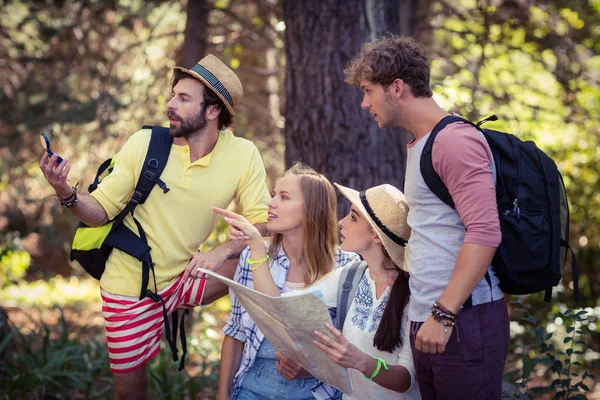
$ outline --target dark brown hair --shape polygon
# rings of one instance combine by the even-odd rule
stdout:
[[[202,83],[205,88],[203,97],[204,103],[202,110],[203,112],[209,105],[215,105],[219,107],[220,111],[218,119],[218,129],[221,130],[232,125],[233,121],[233,117],[221,99],[206,85],[192,75],[178,69],[175,70],[171,79],[171,90],[173,90],[176,84],[182,79],[188,78],[197,80]]]
[[[402,345],[402,321],[405,308],[410,298],[410,291],[408,283],[408,274],[397,267],[384,249],[385,260],[384,261],[384,268],[389,269],[399,269],[398,275],[391,289],[389,298],[373,340],[373,344],[378,350],[383,351],[392,352],[398,347]]]
[[[376,84],[381,84],[386,88],[398,78],[410,87],[413,96],[427,98],[432,97],[432,91],[430,85],[430,68],[424,47],[409,37],[389,34],[381,38],[365,44],[359,54],[352,60],[344,71],[346,75],[346,82],[360,88],[360,82],[365,79]]]

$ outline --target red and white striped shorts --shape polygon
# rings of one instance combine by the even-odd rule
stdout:
[[[119,373],[125,373],[137,369],[157,355],[160,349],[160,342],[164,328],[162,302],[156,302],[147,297],[142,300],[136,297],[117,295],[101,290],[103,317],[104,315],[111,371]],[[177,310],[192,308],[200,305],[204,291],[206,279],[189,279],[184,284],[180,275],[175,281],[158,293],[164,301],[168,313]]]

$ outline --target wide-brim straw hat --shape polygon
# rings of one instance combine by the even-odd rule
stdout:
[[[410,229],[407,222],[408,208],[404,194],[394,186],[387,184],[376,186],[361,192],[340,185],[336,183],[334,184],[346,198],[362,213],[381,240],[384,247],[391,258],[398,267],[408,273],[408,269],[405,260],[406,246],[410,236]]]
[[[235,117],[235,112],[233,108],[235,105],[239,104],[243,96],[243,88],[239,79],[233,71],[226,65],[213,55],[209,54],[203,58],[194,66],[190,69],[179,67],[174,67],[173,71],[179,70],[191,75],[203,83],[221,99],[233,117]]]

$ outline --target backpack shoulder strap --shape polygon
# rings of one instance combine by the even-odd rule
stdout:
[[[358,285],[364,274],[368,264],[364,261],[358,260],[353,263],[350,267],[344,269],[341,274],[338,284],[337,301],[337,307],[336,328],[341,331],[343,328],[346,317],[351,303],[350,299],[354,298]]]
[[[472,122],[459,116],[452,115],[445,117],[436,124],[429,136],[424,147],[420,160],[420,165],[421,173],[425,182],[428,187],[438,198],[451,207],[456,208],[453,200],[447,188],[433,167],[432,158],[432,150],[434,141],[438,133],[448,125],[459,121],[469,124],[484,134],[486,141],[488,140],[488,136],[485,131],[481,128],[482,124],[489,121],[497,121],[498,117],[493,115],[482,120],[477,123]]]
[[[421,173],[426,184],[431,191],[441,200],[446,204],[455,209],[455,205],[451,196],[447,188],[433,167],[432,158],[432,150],[434,141],[439,132],[443,130],[447,125],[461,121],[473,124],[459,116],[447,116],[438,122],[431,132],[426,142],[421,155],[420,164]]]
[[[100,181],[100,178],[104,173],[110,166],[112,162],[113,158],[109,158],[102,163],[98,169],[95,177],[93,183],[89,185],[88,190],[89,193],[93,192],[97,187]]]
[[[153,126],[152,130],[150,142],[141,172],[132,196],[128,203],[120,213],[115,218],[115,222],[121,222],[128,214],[133,212],[136,206],[145,202],[156,183],[166,194],[170,190],[160,178],[160,177],[167,163],[171,147],[172,138],[169,132],[169,128],[158,126]],[[142,128],[150,128],[148,125]]]
[[[168,160],[171,148],[172,140],[169,129],[161,126],[153,126],[152,130],[150,143],[138,182],[134,191],[134,197],[137,191],[141,191],[141,198],[138,204],[142,204],[146,201],[155,183],[166,193],[169,191],[164,182],[159,179],[165,167]]]

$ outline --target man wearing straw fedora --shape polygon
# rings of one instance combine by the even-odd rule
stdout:
[[[408,222],[412,232],[409,242],[406,260],[410,273],[411,302],[408,310],[411,323],[411,342],[419,387],[423,399],[500,399],[503,371],[509,344],[509,323],[507,309],[498,280],[490,266],[501,237],[496,200],[494,164],[491,152],[483,135],[472,126],[462,123],[451,124],[439,132],[433,144],[432,157],[433,167],[451,194],[455,207],[448,206],[429,189],[421,173],[420,160],[428,136],[437,123],[449,114],[433,100],[429,81],[430,71],[424,49],[411,38],[389,35],[365,45],[345,71],[346,81],[362,89],[364,96],[361,107],[369,111],[380,128],[400,126],[412,131],[416,139],[408,144],[405,189],[406,200],[409,207]]]
[[[135,216],[145,231],[155,265],[152,279],[154,295],[139,299],[142,284],[140,262],[116,249],[112,251],[100,281],[111,369],[114,377],[115,399],[147,399],[146,363],[157,355],[167,313],[208,303],[225,294],[227,288],[213,280],[199,279],[198,268],[209,268],[232,278],[243,244],[235,241],[226,243],[207,252],[200,251],[200,247],[216,226],[217,218],[212,212],[212,206],[227,207],[234,199],[244,216],[264,234],[267,215],[267,202],[270,198],[266,185],[266,173],[259,152],[251,141],[236,137],[228,129],[235,116],[234,106],[242,100],[242,86],[235,73],[213,55],[208,55],[190,69],[175,67],[171,82],[172,96],[166,106],[172,140],[168,161],[160,178],[170,189],[167,194],[157,190],[151,192],[147,200],[136,208]],[[70,166],[66,160],[58,164],[56,156],[49,158],[46,153],[39,164],[44,175],[63,203],[75,195],[77,200],[67,208],[88,226],[101,226],[118,214],[132,196],[150,141],[151,129],[144,129],[131,136],[120,151],[113,170],[90,195],[78,194],[68,181]],[[137,233],[130,214],[123,222]]]

